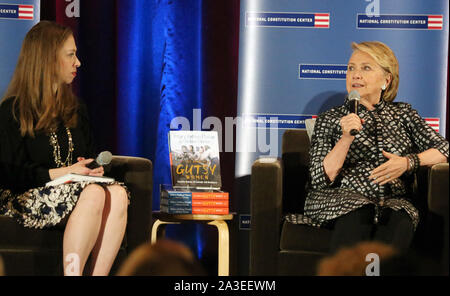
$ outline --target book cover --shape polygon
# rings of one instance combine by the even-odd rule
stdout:
[[[193,208],[196,207],[229,207],[229,203],[228,200],[192,200],[192,204],[191,202]]]
[[[87,181],[103,183],[113,182],[115,181],[113,178],[101,176],[90,176],[71,173],[70,173],[55,179],[46,183],[46,187],[59,185],[65,183],[78,182]]]
[[[192,206],[192,200],[190,199],[175,199],[165,198],[161,198],[160,201],[160,205],[179,206]]]
[[[196,214],[213,215],[224,215],[229,214],[229,210],[228,208],[224,208],[200,207],[193,207],[192,210],[192,214]]]
[[[201,215],[199,214],[208,215],[222,215],[229,214],[229,210],[228,207],[195,207],[177,206],[173,206],[161,205],[160,207],[160,211],[165,213],[172,214],[194,214]]]
[[[162,190],[160,195],[161,199],[164,198],[176,199],[195,200],[213,200],[211,199],[218,200],[229,200],[229,194],[230,193],[221,191],[213,192],[202,192],[182,191],[166,190]]]
[[[169,144],[172,184],[174,188],[213,189],[220,189],[222,185],[221,180],[220,167],[219,148],[218,133],[215,131],[169,131]]]
[[[183,200],[173,199],[161,198],[160,203],[160,205],[175,206],[186,207],[190,206],[195,207],[227,207],[230,205],[229,204],[228,200],[193,200],[189,199],[187,200],[181,199]]]
[[[165,213],[172,214],[192,214],[192,207],[175,207],[164,205],[160,205],[160,211]]]

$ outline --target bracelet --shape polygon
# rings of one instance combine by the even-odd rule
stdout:
[[[417,172],[420,166],[420,160],[417,154],[410,154],[405,157],[407,157],[409,166],[407,170],[408,173],[413,173]]]
[[[406,156],[408,165],[407,168],[407,173],[411,173],[413,169],[414,165],[414,161],[410,155],[408,155]]]
[[[417,172],[419,170],[420,164],[420,160],[417,154],[413,154],[415,161],[415,165],[414,172]]]

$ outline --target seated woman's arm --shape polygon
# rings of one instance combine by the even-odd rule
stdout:
[[[361,119],[354,114],[350,114],[339,119],[336,119],[336,115],[331,112],[326,112],[319,116],[316,121],[311,141],[310,158],[310,165],[311,185],[314,190],[330,186],[339,174],[346,158],[349,149],[354,137],[349,134],[352,129],[362,130]],[[335,127],[340,125],[340,129]],[[340,133],[337,136],[336,132]]]
[[[433,166],[434,164],[447,162],[447,157],[442,153],[438,150],[434,148],[432,148],[418,154],[421,166]]]
[[[356,114],[352,113],[351,114],[344,116],[340,121],[342,131],[342,135],[340,139],[333,148],[326,156],[323,161],[324,170],[330,181],[333,182],[338,175],[343,165],[347,155],[349,149],[355,137],[349,134],[352,129],[361,130],[362,126],[361,120]]]
[[[438,163],[447,162],[449,153],[449,143],[438,133],[431,128],[420,116],[416,110],[412,109],[410,104],[404,104],[404,113],[402,117],[407,119],[407,124],[410,131],[410,137],[412,140],[418,153],[417,154],[421,166],[431,166]],[[369,177],[374,182],[383,185],[399,177],[409,169],[409,166],[407,157],[402,157],[383,151],[383,155],[388,159],[385,163],[374,169]]]

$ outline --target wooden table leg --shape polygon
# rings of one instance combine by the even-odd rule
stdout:
[[[158,237],[158,230],[161,225],[170,224],[181,224],[178,222],[170,222],[162,221],[158,219],[153,223],[151,234],[151,244],[153,244],[157,241]]]
[[[216,226],[218,230],[218,244],[219,248],[218,253],[218,276],[229,276],[229,232],[227,224],[225,221],[214,220],[214,221],[207,223],[210,225]]]

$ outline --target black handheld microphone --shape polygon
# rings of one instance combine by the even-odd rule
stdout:
[[[358,91],[357,90],[353,90],[349,93],[348,98],[349,102],[348,103],[351,114],[352,113],[358,114],[358,106],[360,102],[360,95]],[[351,135],[354,136],[358,134],[359,132],[358,130],[354,129],[353,128],[350,132]]]
[[[98,155],[96,159],[87,165],[86,166],[87,168],[92,169],[102,166],[108,165],[111,161],[112,160],[112,156],[111,152],[107,151],[103,151]]]

